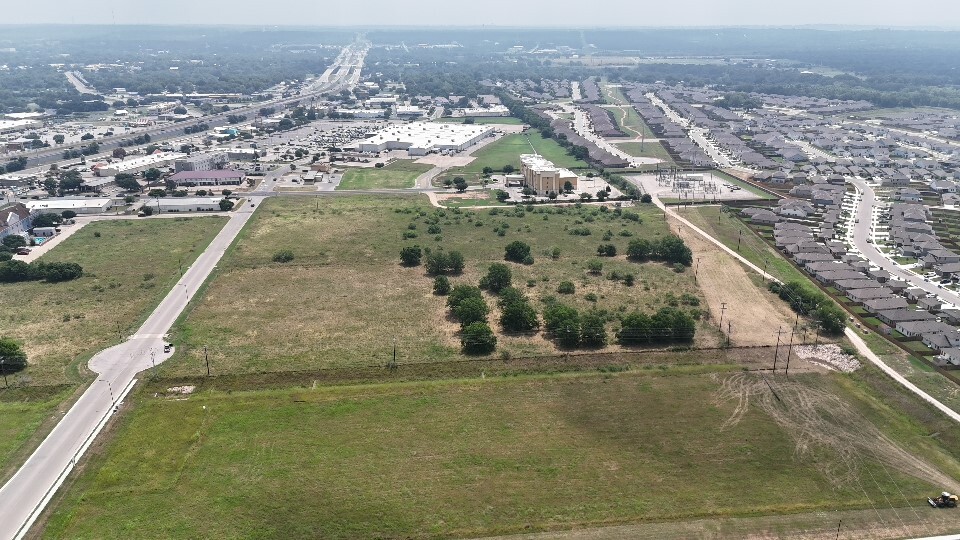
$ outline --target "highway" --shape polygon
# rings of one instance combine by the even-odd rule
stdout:
[[[855,200],[856,208],[855,214],[856,220],[852,228],[853,233],[850,239],[857,250],[872,263],[891,273],[891,275],[908,282],[911,286],[918,287],[930,294],[936,295],[946,303],[956,306],[960,306],[960,295],[939,287],[937,283],[929,282],[925,280],[920,276],[900,266],[879,251],[872,239],[871,230],[879,210],[876,207],[877,200],[874,190],[864,181],[857,178],[847,179],[856,187],[858,194]]]
[[[165,335],[212,272],[228,248],[266,197],[278,195],[273,190],[273,179],[284,172],[278,169],[265,176],[254,193],[248,194],[244,206],[233,212],[225,226],[161,302],[134,335],[125,337],[119,344],[99,352],[89,361],[89,367],[97,377],[11,479],[0,488],[0,539],[18,539],[24,536],[100,431],[116,411],[120,402],[136,381],[137,374],[167,360],[173,353],[163,353]],[[335,91],[355,85],[359,80],[363,63],[369,44],[356,41],[343,51],[323,81],[314,88],[315,94]],[[185,123],[142,131],[151,134],[153,141],[182,136]],[[309,94],[230,112],[236,114],[253,111],[263,106],[283,106],[309,98]],[[225,113],[198,119],[213,126],[226,122]],[[59,160],[64,147],[44,154],[51,164]],[[133,136],[129,134],[108,138],[115,146],[119,139]],[[31,156],[32,167],[39,163]]]
[[[228,125],[228,115],[238,115],[255,116],[261,108],[268,107],[280,109],[319,97],[323,94],[337,92],[346,88],[351,88],[358,83],[366,54],[370,46],[368,42],[358,41],[346,47],[321,78],[326,77],[323,82],[311,86],[310,91],[295,96],[259,103],[227,112],[210,115],[182,122],[130,131],[96,140],[100,147],[100,155],[109,155],[112,150],[119,147],[121,141],[134,138],[139,135],[148,134],[151,138],[150,144],[155,144],[166,140],[185,136],[184,128],[204,123],[213,128]],[[4,159],[8,160],[23,156],[28,158],[27,169],[62,161],[64,150],[79,150],[88,143],[72,144],[8,154]],[[87,157],[88,161],[96,157]]]

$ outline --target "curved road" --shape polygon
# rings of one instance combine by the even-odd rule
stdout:
[[[928,282],[913,272],[902,268],[893,261],[880,252],[874,243],[869,242],[876,204],[876,196],[872,188],[864,181],[860,179],[848,179],[856,188],[859,194],[859,200],[856,207],[856,219],[860,221],[854,224],[852,241],[856,249],[873,264],[878,266],[910,284],[911,286],[920,288],[931,294],[937,295],[943,302],[960,306],[960,295],[948,290],[941,288],[935,283]]]
[[[117,404],[132,386],[138,373],[164,361],[172,355],[163,353],[165,335],[207,278],[256,209],[247,204],[232,215],[229,221],[134,335],[117,345],[99,353],[90,360],[89,366],[98,376],[20,469],[0,490],[0,539],[21,538],[31,526],[83,452],[113,413]],[[250,197],[247,201],[259,206],[263,197]]]

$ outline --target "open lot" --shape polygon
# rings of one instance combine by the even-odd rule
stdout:
[[[759,375],[736,372],[652,371],[632,373],[478,379],[462,381],[200,394],[170,399],[141,391],[135,408],[122,419],[111,444],[94,453],[84,475],[68,489],[43,536],[51,538],[219,537],[308,538],[418,538],[469,537],[653,521],[742,516],[823,512],[823,521],[836,524],[832,510],[872,509],[868,523],[891,528],[898,538],[908,531],[941,532],[913,526],[930,511],[924,497],[956,484],[957,460],[938,439],[872,394],[867,377],[833,374],[771,379],[769,388]],[[778,519],[771,518],[762,530],[779,531]],[[960,524],[955,512],[946,528]]]
[[[381,168],[347,168],[340,183],[335,189],[340,190],[387,189],[404,189],[413,187],[417,177],[431,169],[430,165],[414,163],[408,160],[397,160]]]
[[[449,169],[444,177],[464,176],[468,180],[475,180],[482,172],[485,167],[490,167],[496,171],[500,171],[506,165],[512,165],[516,171],[520,170],[520,154],[538,153],[559,167],[574,168],[586,168],[587,164],[568,155],[565,149],[552,139],[544,139],[538,132],[528,131],[520,134],[508,134],[476,151],[472,154],[476,159],[466,166]]]
[[[0,303],[18,308],[6,312],[0,319],[0,335],[12,337],[22,343],[30,361],[29,369],[11,378],[11,384],[21,376],[32,385],[47,385],[79,382],[83,377],[79,361],[118,341],[119,334],[130,335],[180,277],[180,268],[186,269],[220,230],[227,219],[220,217],[182,218],[134,220],[128,219],[101,221],[85,226],[39,260],[75,262],[83,267],[84,275],[77,280],[63,283],[30,282],[0,285]]]
[[[651,205],[631,209],[643,222],[629,220],[594,206],[554,208],[478,210],[436,209],[422,196],[329,198],[319,202],[277,198],[266,201],[220,266],[220,273],[191,312],[173,329],[178,354],[161,368],[169,373],[194,374],[204,365],[204,345],[215,373],[303,370],[331,367],[382,364],[391,359],[395,340],[400,363],[441,361],[462,358],[459,352],[458,324],[449,318],[444,298],[432,295],[432,280],[422,267],[405,268],[399,265],[399,249],[407,244],[461,251],[467,263],[463,275],[451,277],[451,283],[477,284],[491,262],[503,261],[504,245],[519,239],[531,244],[534,265],[510,264],[514,284],[525,291],[539,311],[550,296],[582,310],[597,308],[612,314],[640,309],[649,313],[684,295],[701,299],[691,271],[680,273],[661,263],[637,264],[624,259],[627,243],[631,238],[654,238],[667,232],[657,209]],[[498,352],[518,356],[556,353],[558,349],[541,335],[517,336],[500,334]],[[603,276],[588,275],[586,266],[602,242],[616,245],[620,256],[603,258]],[[274,253],[284,248],[292,250],[296,258],[286,265],[270,262]],[[636,282],[632,287],[608,278],[613,271],[635,274]],[[708,324],[697,338],[697,344],[716,344],[716,337]],[[575,283],[576,294],[561,295],[556,292],[558,283],[565,280]],[[426,219],[436,219],[440,233],[430,233]],[[588,236],[572,235],[570,229],[586,229]],[[550,255],[555,246],[561,253],[555,261]],[[698,306],[680,305],[684,310],[699,311]],[[418,235],[404,241],[405,230]],[[499,316],[494,308],[489,320],[496,322]]]
[[[617,147],[633,157],[647,157],[659,159],[668,165],[674,162],[672,158],[659,142],[654,141],[652,142],[630,142],[614,143]]]

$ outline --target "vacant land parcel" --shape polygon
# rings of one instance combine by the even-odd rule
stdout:
[[[481,174],[485,167],[489,167],[495,171],[502,171],[505,166],[510,165],[518,172],[520,168],[520,155],[535,153],[540,154],[559,167],[574,169],[587,167],[586,163],[573,157],[553,139],[541,137],[539,133],[532,131],[522,133],[505,135],[500,139],[478,150],[472,154],[476,159],[468,165],[451,169],[444,177],[464,176],[468,180],[474,180]]]
[[[170,400],[144,391],[113,442],[69,491],[45,533],[49,538],[214,537],[326,538],[446,538],[659,520],[882,507],[883,516],[930,511],[923,497],[951,480],[873,428],[871,420],[882,421],[886,429],[913,435],[914,427],[893,411],[864,402],[844,375],[806,376],[772,382],[782,402],[774,399],[761,377],[732,371],[709,374],[683,371],[497,379],[194,395]],[[917,439],[917,448],[934,463],[951,459],[935,441]]]
[[[340,190],[389,189],[404,189],[413,187],[417,177],[431,169],[430,165],[417,164],[407,160],[397,160],[381,168],[347,168],[341,181],[336,189]]]
[[[196,374],[203,364],[205,346],[215,373],[301,370],[386,363],[392,356],[395,342],[400,363],[441,361],[461,358],[457,323],[449,317],[444,297],[432,295],[432,280],[422,267],[400,267],[399,248],[412,245],[461,252],[466,262],[463,274],[449,278],[453,284],[476,284],[492,262],[503,262],[505,245],[519,239],[531,245],[534,265],[510,264],[514,285],[524,290],[539,311],[551,298],[584,310],[597,308],[611,315],[638,309],[650,313],[670,303],[690,312],[700,312],[700,296],[691,271],[679,273],[663,263],[634,263],[625,259],[626,245],[633,238],[655,239],[666,234],[666,227],[652,204],[620,213],[591,206],[559,208],[516,208],[476,211],[432,208],[423,196],[329,198],[320,202],[275,198],[265,203],[220,266],[221,270],[197,305],[173,331],[179,346],[177,357],[161,369],[183,374]],[[556,354],[557,347],[538,333],[530,335],[500,335],[499,349],[511,355]],[[587,267],[601,243],[616,246],[619,256],[602,258],[602,270],[590,274]],[[271,262],[273,254],[288,249],[296,258],[285,264]],[[558,283],[571,281],[573,294],[557,294]],[[636,279],[631,287],[622,280],[628,273]],[[702,339],[711,340],[712,331],[703,331]],[[498,321],[495,310],[489,320]]]

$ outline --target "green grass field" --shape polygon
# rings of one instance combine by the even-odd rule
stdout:
[[[409,160],[399,160],[391,163],[382,168],[347,168],[340,183],[335,189],[340,190],[389,189],[404,189],[414,187],[416,178],[431,169],[432,165],[417,164]]]
[[[874,400],[846,375],[812,375],[772,381],[784,403],[779,405],[756,374],[652,371],[614,375],[593,374],[245,392],[196,394],[185,399],[169,399],[142,392],[106,450],[92,458],[85,474],[69,488],[43,533],[46,538],[423,538],[470,537],[638,522],[882,507],[883,514],[929,512],[924,498],[942,487],[906,474],[912,468],[885,462],[899,446],[873,440],[877,421],[898,440],[916,440],[914,449],[938,465],[956,458],[899,413]],[[737,395],[742,390],[758,394],[744,403]],[[806,414],[790,415],[797,406]]]
[[[635,157],[642,157],[657,158],[669,164],[673,163],[672,158],[659,142],[647,142],[643,143],[635,142],[627,142],[623,143],[616,143],[616,146],[628,154]]]
[[[623,256],[630,238],[653,238],[667,231],[654,206],[639,207],[644,223],[631,221],[593,207],[555,209],[547,207],[517,214],[514,210],[439,210],[429,206],[424,196],[324,198],[317,211],[315,201],[274,198],[266,202],[220,265],[220,274],[186,318],[174,328],[173,340],[178,343],[178,355],[161,369],[176,374],[196,374],[206,345],[216,373],[296,370],[382,364],[391,357],[395,338],[401,363],[412,363],[461,359],[457,323],[448,317],[444,298],[431,295],[432,280],[421,267],[406,268],[399,265],[399,248],[410,245],[461,251],[467,261],[464,275],[451,278],[451,282],[476,284],[491,262],[503,261],[504,245],[518,238],[530,243],[536,263],[532,265],[511,264],[514,284],[526,290],[538,309],[550,295],[582,309],[597,307],[613,313],[639,308],[649,312],[665,305],[667,293],[699,295],[692,272],[677,273],[662,263],[635,264]],[[555,345],[539,336],[501,336],[498,350],[517,356],[557,353]],[[622,255],[604,259],[604,276],[590,276],[585,269],[601,243],[614,243]],[[636,286],[630,287],[605,277],[612,271],[636,274]],[[270,262],[273,254],[280,249],[292,249],[296,259],[285,265]],[[557,283],[572,280],[577,290],[575,295],[557,295]],[[437,216],[440,233],[430,233],[425,219]],[[567,229],[588,228],[590,236],[573,236]],[[548,256],[555,246],[562,251],[558,260]],[[404,231],[412,231],[419,237],[403,240]],[[602,240],[607,230],[614,234],[609,241]],[[712,339],[710,330],[703,332],[703,339]]]
[[[482,125],[522,125],[523,123],[520,119],[513,117],[473,117],[473,124]],[[465,123],[463,118],[440,118],[434,120],[435,122],[448,123]]]
[[[38,435],[44,423],[51,418],[58,405],[68,398],[71,390],[67,385],[40,387],[36,389],[0,389],[0,485],[15,471],[15,467],[24,461],[28,452],[34,445],[29,442]]]
[[[568,155],[565,149],[552,139],[544,139],[538,132],[529,131],[522,134],[509,134],[494,142],[478,150],[472,154],[476,159],[466,166],[452,168],[436,180],[434,185],[440,185],[440,179],[450,177],[463,176],[472,183],[476,182],[485,167],[490,167],[499,172],[505,165],[512,165],[516,171],[520,170],[520,154],[538,153],[558,166],[572,169],[579,168],[587,168],[587,164]]]
[[[680,209],[680,214],[689,221],[726,245],[736,250],[739,242],[739,254],[762,269],[765,268],[768,273],[783,281],[799,280],[806,281],[807,277],[794,267],[775,250],[754,234],[752,230],[731,214],[725,212],[721,214],[719,206],[705,206]]]
[[[23,343],[31,365],[22,374],[33,385],[75,383],[81,380],[72,364],[116,343],[119,329],[125,335],[132,333],[173,286],[180,275],[180,263],[186,269],[220,230],[227,220],[218,216],[162,219],[101,221],[86,226],[42,257],[46,261],[76,262],[84,268],[84,276],[74,281],[55,284],[32,282],[0,285],[0,304],[18,307],[6,312],[0,319],[0,335],[12,337]]]
[[[607,85],[601,85],[601,90],[605,99],[608,103],[619,106],[611,110],[619,128],[628,135],[638,137],[656,138],[656,136],[632,107],[620,88]]]

